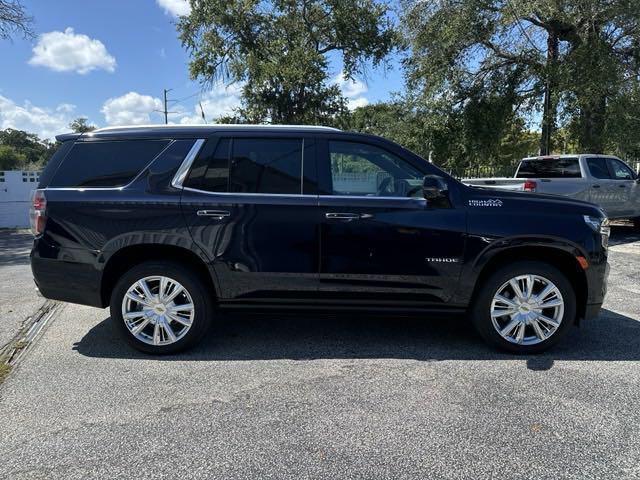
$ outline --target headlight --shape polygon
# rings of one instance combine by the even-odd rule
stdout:
[[[596,232],[600,233],[601,236],[602,246],[607,249],[610,234],[610,230],[609,221],[607,217],[597,217],[586,215],[583,216],[585,222]]]

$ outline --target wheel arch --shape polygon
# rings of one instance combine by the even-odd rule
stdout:
[[[137,244],[124,247],[104,257],[104,265],[102,273],[101,289],[100,293],[103,307],[109,305],[111,294],[119,278],[126,272],[137,265],[148,261],[155,260],[175,261],[192,269],[213,293],[218,296],[216,277],[211,267],[205,263],[201,257],[189,249],[173,245],[155,244]]]
[[[519,261],[536,261],[548,264],[556,268],[566,275],[573,287],[576,295],[576,322],[584,317],[586,308],[588,291],[588,281],[586,273],[576,258],[577,252],[572,252],[568,249],[547,245],[517,245],[497,251],[476,263],[476,279],[469,305],[473,304],[486,279],[493,273],[503,266]]]

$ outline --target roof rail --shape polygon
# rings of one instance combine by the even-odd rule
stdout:
[[[334,127],[310,125],[291,125],[251,124],[181,124],[177,125],[171,124],[147,124],[145,125],[134,125],[112,126],[100,128],[90,133],[96,133],[127,129],[140,129],[151,128],[155,129],[170,128],[183,129],[191,128],[214,129],[220,128],[223,129],[229,128],[240,129],[267,128],[279,129],[294,128],[306,130],[318,130],[341,131]]]

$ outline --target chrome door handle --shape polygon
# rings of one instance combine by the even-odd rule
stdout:
[[[372,218],[371,214],[344,213],[337,212],[328,212],[324,214],[327,219],[345,220],[348,221],[359,219],[363,219]]]
[[[626,185],[625,184],[621,184],[620,183],[619,188],[626,188]]]
[[[592,185],[592,188],[600,188],[600,185],[599,184],[596,184]]]
[[[229,211],[221,210],[198,210],[197,212],[197,216],[205,216],[212,217],[215,219],[220,220],[231,215]]]

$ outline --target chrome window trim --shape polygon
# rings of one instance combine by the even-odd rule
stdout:
[[[194,161],[201,149],[205,142],[205,139],[197,139],[187,154],[185,158],[178,169],[171,182],[172,186],[178,189],[183,189],[183,183],[186,178],[189,171]]]
[[[192,192],[217,196],[232,196],[255,197],[280,197],[278,198],[289,197],[297,198],[304,197],[318,197],[318,195],[312,194],[288,194],[266,193],[233,192],[215,192],[203,190],[198,189],[189,187],[182,187],[183,191],[188,191]]]
[[[372,196],[364,195],[366,196],[346,195],[320,195],[319,198],[322,199],[338,198],[339,199],[357,199],[380,200],[391,200],[398,201],[396,200],[409,201],[414,201],[427,203],[426,199],[419,197],[400,197],[378,196]]]
[[[426,199],[415,197],[385,197],[363,196],[343,196],[327,195],[305,194],[288,194],[266,193],[233,192],[214,192],[188,187],[181,188],[185,191],[223,197],[233,196],[248,197],[276,197],[280,198],[287,197],[295,198],[306,197],[304,198],[315,197],[319,199],[328,199],[335,198],[348,200],[349,199],[384,200],[391,200],[414,201],[421,204],[426,204],[427,203]]]

